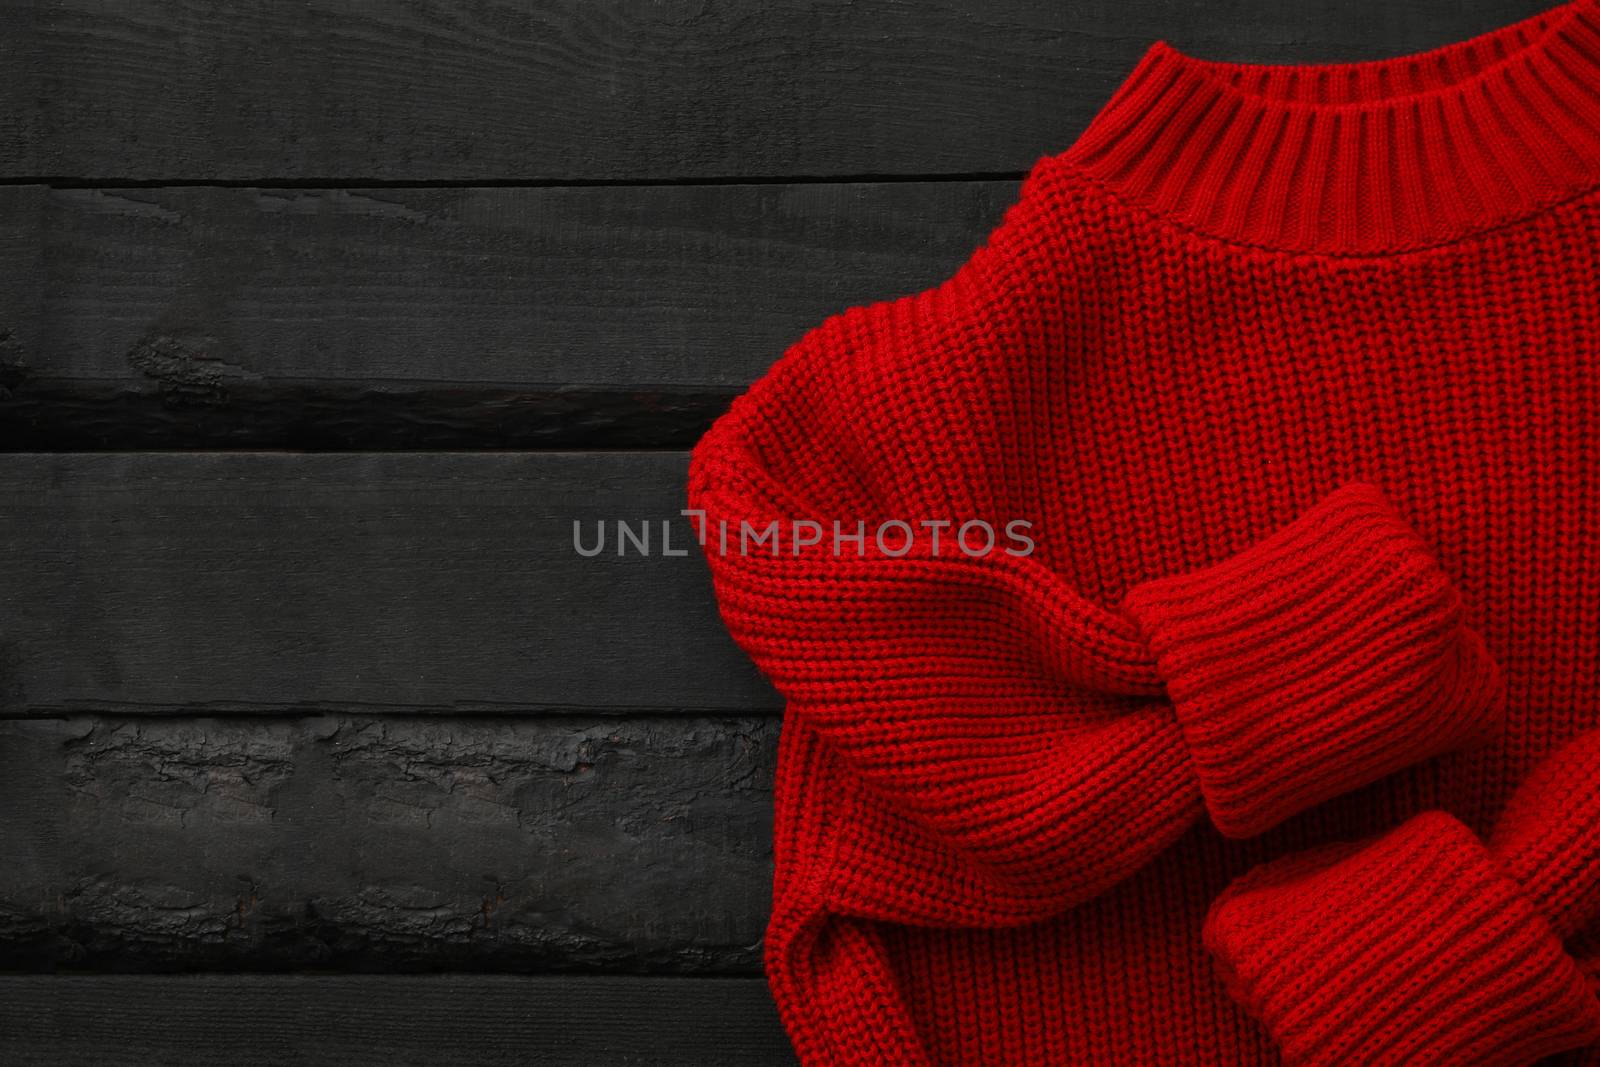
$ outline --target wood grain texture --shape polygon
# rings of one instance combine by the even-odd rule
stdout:
[[[760,974],[760,943],[771,897],[771,790],[779,722],[774,718],[673,716],[422,717],[317,715],[269,718],[140,716],[0,721],[0,968],[114,970],[322,968],[359,971],[415,969]]]
[[[1372,58],[1431,47],[1484,31],[1549,6],[1546,0],[1319,0],[1289,5],[1270,0],[1177,3],[1172,0],[934,0],[918,3],[791,0],[749,5],[691,0],[554,0],[536,5],[490,0],[439,0],[401,5],[349,0],[239,7],[219,19],[213,6],[193,0],[33,0],[10,6],[0,38],[0,175],[159,180],[427,181],[630,180],[722,177],[1020,173],[1041,155],[1068,145],[1151,42],[1160,37],[1207,58],[1288,62]]]
[[[683,453],[74,453],[10,455],[0,470],[0,714],[48,714],[67,711],[199,712],[293,710],[519,712],[546,710],[771,712],[777,698],[720,622],[693,522],[681,516],[687,460]],[[619,552],[616,521],[650,526],[650,553]],[[574,547],[574,522],[589,548],[603,523],[607,550],[589,559]]]
[[[944,278],[977,247],[1017,193],[1013,182],[519,189],[0,188],[0,275],[24,282],[0,292],[0,449],[187,446],[353,448],[686,446],[803,331],[845,306],[903,295]]]
[[[570,978],[469,975],[331,977],[312,975],[192,975],[188,976],[56,976],[0,977],[0,1060],[13,1067],[92,1067],[224,1063],[239,1067],[278,1067],[287,1063],[346,1067],[543,1065],[579,1067],[774,1067],[796,1063],[766,988],[761,979]]]

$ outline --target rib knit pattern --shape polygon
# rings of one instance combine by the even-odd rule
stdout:
[[[1600,917],[1600,731],[1591,731],[1546,758],[1518,789],[1496,823],[1488,844],[1506,870],[1563,939],[1574,937]]]
[[[1589,182],[1600,112],[1592,87],[1600,70],[1593,8],[1571,3],[1473,40],[1393,61],[1300,68],[1198,61],[1158,41],[1070,151],[1077,163],[1098,179],[1116,185],[1123,195],[1190,227],[1270,247],[1294,246],[1366,255],[1427,246],[1526,215]]]
[[[1231,993],[1272,1031],[1290,1065],[1442,1065],[1509,1067],[1600,1041],[1600,1003],[1588,978],[1561,941],[1600,914],[1600,737],[1600,731],[1588,733],[1553,757],[1514,796],[1487,847],[1455,817],[1438,811],[1421,814],[1363,847],[1336,846],[1271,862],[1239,880],[1218,899],[1203,933]]]
[[[1600,975],[1600,940],[1564,936],[1590,886],[1562,874],[1584,845],[1506,807],[1518,783],[1563,743],[1600,722],[1600,140],[1600,0],[1574,0],[1531,19],[1437,51],[1354,66],[1235,68],[1154,45],[1078,141],[1036,162],[982,244],[928,289],[836,312],[802,331],[693,449],[686,489],[723,622],[784,700],[774,797],[772,913],[762,951],[774,1002],[804,1064],[1269,1065],[1283,1055],[1270,1030],[1228,995],[1200,933],[1222,890],[1264,862],[1386,834],[1425,812],[1443,812],[1484,842],[1506,809],[1491,864],[1454,836],[1444,882],[1417,877],[1418,913],[1386,935],[1389,911],[1366,909],[1376,937],[1432,936],[1469,904],[1501,918],[1456,933],[1483,952],[1421,954],[1407,997],[1438,1006],[1502,944],[1551,965],[1526,977],[1561,992],[1552,938],[1583,971]],[[1413,838],[1343,882],[1337,910],[1291,892],[1309,931],[1391,896],[1421,861]],[[1519,1017],[1486,1008],[1461,1025],[1496,1030],[1481,1047],[1532,1050]],[[1568,1034],[1562,991],[1549,1032]]]
[[[1501,726],[1501,677],[1481,638],[1462,622],[1459,594],[1427,547],[1376,487],[1355,483],[1338,491],[1279,532],[1219,565],[1135,585],[1122,603],[1145,630],[1179,719],[1211,818],[1220,832],[1240,838],[1265,831],[1295,813],[1430,756],[1488,739]]]

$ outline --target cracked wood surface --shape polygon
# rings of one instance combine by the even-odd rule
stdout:
[[[777,712],[778,698],[721,625],[693,521],[681,515],[687,460],[681,452],[352,453],[226,452],[12,454],[0,464],[0,705],[0,714],[32,715],[74,711],[283,713],[300,710],[522,712],[560,710]],[[651,554],[617,554],[616,522],[650,526]],[[574,546],[574,522],[591,548],[597,523],[608,531],[607,551],[587,559]]]
[[[686,446],[808,327],[846,306],[902,295],[936,283],[972,252],[1016,195],[1015,181],[482,189],[0,188],[0,275],[20,282],[0,292],[0,449],[178,446],[356,448]]]
[[[126,1064],[228,1063],[232,1067],[274,1067],[286,1063],[348,1067],[549,1065],[556,1067],[691,1065],[698,1067],[775,1067],[796,1063],[763,983],[758,979],[689,980],[619,976],[588,978],[458,974],[422,976],[247,975],[0,977],[0,1061],[11,1067],[101,1067]]]
[[[771,785],[779,723],[771,717],[637,716],[451,717],[320,715],[271,718],[84,715],[0,724],[0,968],[117,970],[247,968],[421,969],[758,974],[771,877]]]

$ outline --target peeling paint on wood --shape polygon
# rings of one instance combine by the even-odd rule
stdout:
[[[545,717],[534,719],[322,715],[289,718],[80,716],[42,720],[0,720],[0,829],[0,966],[129,969],[283,967],[760,973],[760,939],[771,894],[770,792],[779,723],[765,717]]]

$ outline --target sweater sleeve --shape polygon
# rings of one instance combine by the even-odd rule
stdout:
[[[1600,915],[1600,729],[1577,738],[1544,760],[1514,793],[1486,842],[1446,812],[1425,812],[1373,841],[1337,845],[1273,861],[1244,876],[1217,898],[1203,933],[1230,993],[1271,1031],[1289,1065],[1512,1067],[1600,1041],[1600,1008],[1596,983],[1572,952]]]
[[[872,484],[888,442],[871,441],[836,378],[850,355],[886,342],[870,335],[904,312],[853,310],[811,332],[706,435],[692,456],[689,489],[723,622],[784,699],[786,730],[814,730],[846,778],[850,818],[875,822],[849,831],[869,844],[871,871],[853,880],[860,914],[930,923],[982,924],[1030,921],[1092,896],[1131,873],[1195,822],[1203,806],[1177,723],[1160,698],[1161,684],[1132,620],[1087,602],[1028,557],[995,552],[979,559],[952,546],[953,527],[936,549],[922,520],[944,521],[939,514],[895,511],[897,492]],[[893,517],[918,525],[909,551],[893,557],[877,549],[876,529]],[[865,549],[848,542],[835,552],[833,530],[851,535],[865,522]],[[763,534],[778,522],[777,550],[750,542],[747,532]]]
[[[989,924],[1037,919],[1094,896],[1133,873],[1206,814],[1227,835],[1248,837],[1325,798],[1493,732],[1499,722],[1499,674],[1478,637],[1463,623],[1460,597],[1427,546],[1373,485],[1342,486],[1266,538],[1213,565],[1136,584],[1119,604],[1098,605],[1008,538],[1007,488],[1032,474],[1008,458],[1040,422],[1016,415],[1032,396],[1015,379],[1037,380],[1069,337],[1071,256],[1050,185],[1037,167],[989,240],[948,279],[919,294],[841,312],[808,331],[709,430],[692,454],[688,490],[724,623],[785,700],[786,728],[814,730],[844,775],[855,812],[881,828],[868,872],[852,880],[864,914],[913,922]],[[999,537],[990,551],[968,552],[959,526],[977,518]]]

